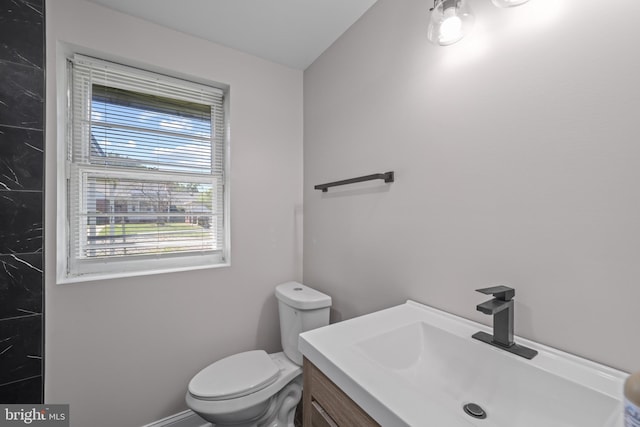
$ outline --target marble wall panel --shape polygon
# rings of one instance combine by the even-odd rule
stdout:
[[[43,258],[41,253],[29,254],[0,255],[0,321],[42,313],[43,301],[43,272],[42,268]]]
[[[0,402],[8,404],[43,403],[43,386],[42,375],[37,376],[21,380],[1,386],[0,387]]]
[[[33,129],[43,129],[44,73],[42,69],[0,60],[0,76],[2,76],[2,83],[0,87],[0,125]]]
[[[0,387],[25,379],[39,376],[42,372],[42,315],[38,314],[12,319],[0,320],[0,366],[4,367],[0,371]]]
[[[33,253],[42,252],[43,222],[43,191],[0,191],[0,254]]]
[[[43,5],[42,1],[8,0],[1,0],[0,5],[0,59],[20,64],[27,65],[43,69],[43,43],[44,32]]]
[[[34,190],[41,191],[43,187],[43,131],[0,126],[0,190]]]

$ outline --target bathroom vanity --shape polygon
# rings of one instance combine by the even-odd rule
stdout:
[[[536,357],[529,360],[472,338],[479,331],[492,332],[488,327],[409,300],[405,304],[300,334],[299,347],[304,356],[304,426],[370,426],[525,427],[623,427],[622,389],[625,373],[516,336],[518,342],[538,352]]]

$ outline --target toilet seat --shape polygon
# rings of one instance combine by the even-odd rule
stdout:
[[[198,399],[215,401],[232,399],[248,395],[263,389],[275,382],[279,375],[279,368],[269,355],[264,350],[255,350],[232,355],[215,362],[205,368],[193,377],[188,386],[189,393]]]

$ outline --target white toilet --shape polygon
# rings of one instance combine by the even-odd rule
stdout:
[[[301,397],[302,385],[302,355],[298,350],[298,334],[309,330],[328,325],[331,297],[296,282],[287,282],[276,287],[275,294],[278,300],[281,340],[284,352],[269,354],[262,350],[249,351],[230,356],[213,363],[194,376],[190,382],[186,396],[186,403],[194,412],[217,427],[229,426],[240,427],[292,427],[296,407]]]

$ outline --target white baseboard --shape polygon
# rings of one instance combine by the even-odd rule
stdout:
[[[187,410],[170,416],[146,425],[141,427],[213,427],[212,424],[204,420],[190,410]]]

